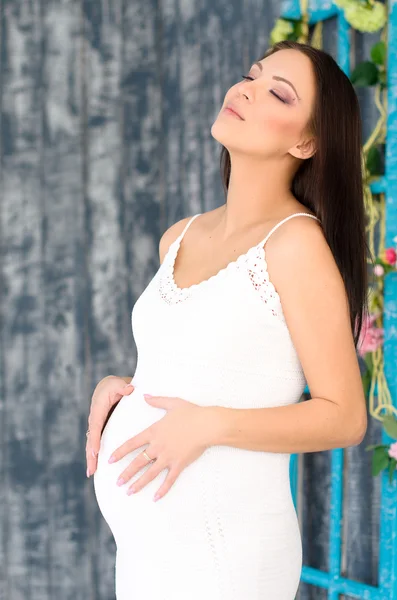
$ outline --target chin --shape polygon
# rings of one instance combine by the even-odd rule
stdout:
[[[210,132],[213,138],[229,150],[233,149],[237,150],[241,150],[241,132],[239,134],[239,131],[229,123],[224,122],[221,118],[217,118],[211,127]],[[235,123],[238,123],[237,119]]]

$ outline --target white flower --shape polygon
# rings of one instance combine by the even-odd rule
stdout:
[[[387,20],[387,12],[385,4],[376,1],[370,5],[364,5],[354,0],[342,0],[345,17],[349,24],[354,28],[362,32],[374,32],[382,28],[385,24]]]

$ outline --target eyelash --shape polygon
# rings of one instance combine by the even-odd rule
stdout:
[[[284,100],[279,96],[272,91],[274,90],[270,90],[270,93],[280,100],[281,102],[286,103],[286,101]],[[252,81],[254,81],[255,78],[246,75],[242,75],[242,78]]]

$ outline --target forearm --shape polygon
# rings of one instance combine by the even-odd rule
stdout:
[[[208,406],[209,412],[208,422],[212,424],[209,428],[210,445],[224,445],[259,451],[287,453],[298,453],[320,451],[328,449],[344,447],[358,444],[365,429],[362,424],[362,419],[355,419],[354,415],[347,416],[341,409],[338,404],[322,398],[313,398],[293,405],[255,409],[234,409],[217,406]]]

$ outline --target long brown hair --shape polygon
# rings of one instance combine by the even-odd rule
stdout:
[[[324,234],[344,281],[350,309],[351,327],[356,348],[368,309],[368,284],[367,255],[373,261],[366,239],[366,219],[363,184],[362,137],[362,126],[359,102],[352,83],[333,58],[326,52],[306,44],[290,41],[282,41],[271,46],[260,60],[282,49],[294,49],[304,53],[311,60],[316,81],[316,100],[309,128],[316,138],[316,151],[312,157],[302,161],[293,179],[291,190],[296,199],[312,211],[321,221]],[[229,185],[231,164],[229,151],[222,145],[220,160],[222,183],[226,194]]]

